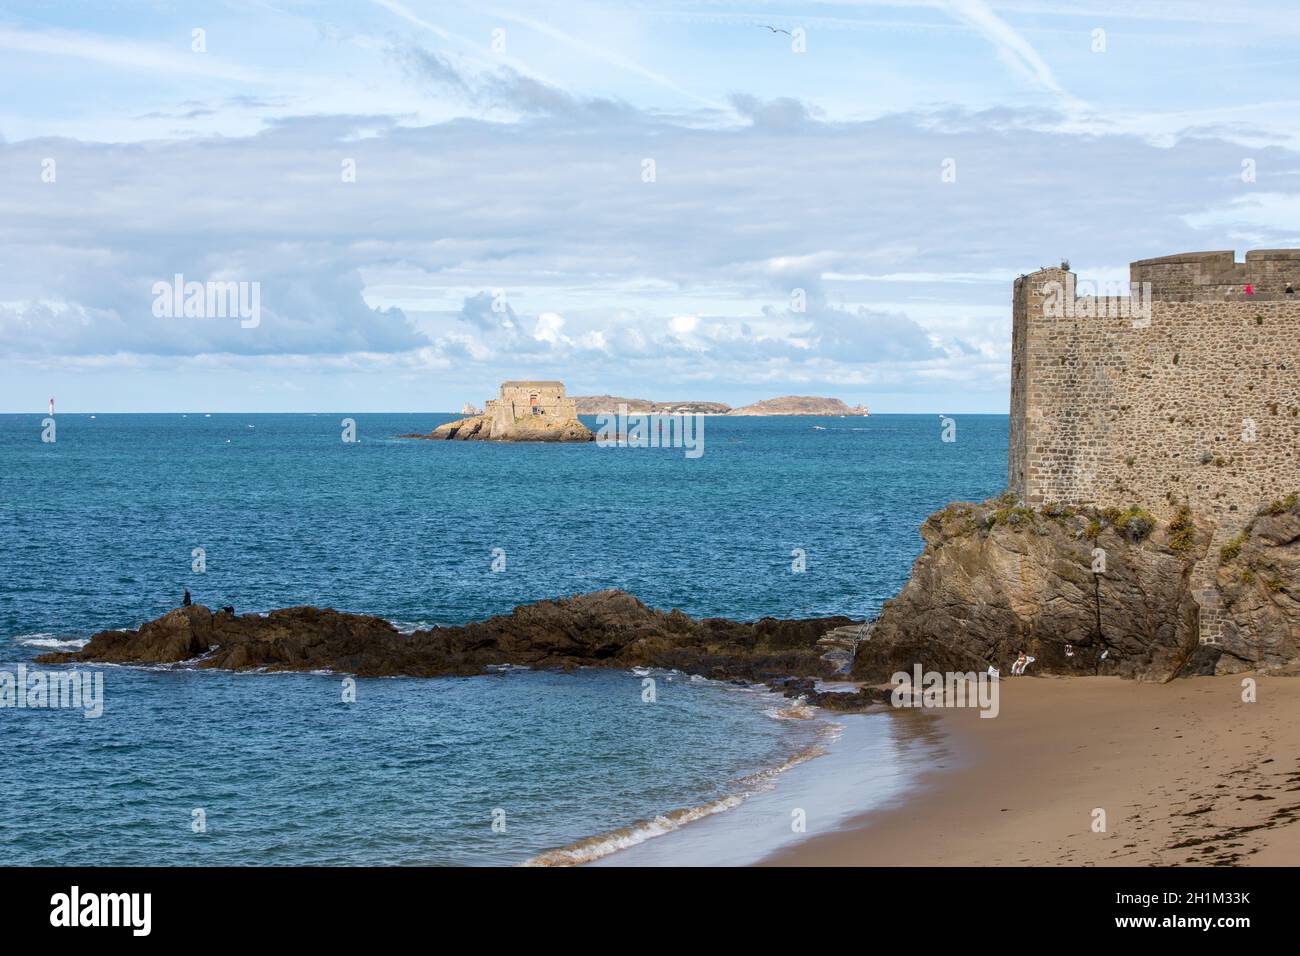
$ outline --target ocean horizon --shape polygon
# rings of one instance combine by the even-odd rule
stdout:
[[[40,415],[0,415],[0,525],[9,546],[0,558],[0,668],[15,668],[50,650],[77,648],[98,630],[135,627],[178,605],[185,588],[197,603],[248,613],[311,604],[384,617],[406,630],[480,620],[537,600],[610,588],[626,589],[650,606],[742,620],[828,616],[871,617],[901,587],[921,546],[917,525],[953,498],[983,499],[999,492],[1005,476],[1006,416],[955,416],[956,441],[944,441],[940,416],[709,418],[702,457],[688,460],[679,449],[398,440],[454,417],[413,413],[355,416],[357,442],[343,442],[341,416],[318,414],[109,414],[59,415],[57,443],[40,442]],[[642,673],[586,669],[565,673],[504,668],[482,677],[357,679],[355,704],[340,701],[341,673],[227,673],[174,665],[81,667],[105,673],[103,717],[48,710],[13,711],[0,728],[17,770],[0,783],[0,798],[26,811],[8,824],[10,844],[33,864],[401,863],[653,862],[671,844],[673,860],[751,862],[791,841],[791,800],[816,832],[906,792],[919,764],[916,747],[883,715],[830,716],[756,686],[728,685],[684,673],[655,672],[656,702],[642,701]],[[190,828],[197,809],[207,823],[201,836]]]

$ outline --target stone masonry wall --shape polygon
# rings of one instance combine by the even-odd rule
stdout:
[[[1011,403],[1008,446],[1008,489],[1023,498],[1025,485],[1025,468],[1027,464],[1026,437],[1027,397],[1026,374],[1027,344],[1027,315],[1030,284],[1021,280],[1016,282],[1013,297],[1012,367],[1011,374]]]
[[[1130,273],[1135,298],[1075,298],[1073,274],[1061,269],[1046,269],[1018,279],[1014,291],[1008,487],[1029,505],[1076,504],[1123,508],[1138,504],[1167,521],[1184,501],[1213,533],[1213,549],[1240,530],[1260,506],[1300,489],[1300,295],[1284,294],[1288,281],[1300,285],[1300,250],[1248,252],[1245,263],[1233,263],[1231,253],[1200,253],[1134,263]],[[1211,557],[1194,574],[1202,616],[1202,640],[1213,644],[1217,598],[1209,589]],[[1254,295],[1246,296],[1243,283],[1252,283]]]
[[[485,413],[492,417],[492,434],[501,435],[510,429],[516,421],[533,413],[533,396],[536,396],[536,407],[541,415],[557,421],[568,421],[577,419],[576,400],[566,397],[563,383],[556,381],[510,381],[501,384],[500,397],[485,402]]]
[[[1072,274],[1053,268],[1017,280],[1015,315],[1024,301],[1024,318],[1013,317],[1013,347],[1010,487],[1030,504],[1087,503],[1102,507],[1140,505],[1167,519],[1176,510],[1172,499],[1187,502],[1196,513],[1230,525],[1248,518],[1260,505],[1300,488],[1300,303],[1295,296],[1183,301],[1151,300],[1150,316],[1093,313],[1124,311],[1131,299],[1086,299],[1067,300],[1062,317],[1045,315],[1055,282],[1072,289]]]

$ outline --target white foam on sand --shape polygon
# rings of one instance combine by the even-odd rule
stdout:
[[[765,715],[778,720],[811,720],[817,716],[817,710],[801,698],[793,701],[785,702],[764,710]]]
[[[741,806],[757,794],[771,790],[779,776],[792,768],[827,753],[821,744],[815,744],[800,751],[780,766],[755,773],[738,782],[734,793],[700,806],[676,809],[647,820],[582,840],[565,847],[545,852],[525,862],[524,866],[570,866],[602,860],[614,853],[643,845],[647,841],[679,831],[687,825]]]
[[[535,858],[534,863],[565,852],[572,858],[548,861],[549,865],[580,863],[604,866],[730,866],[752,864],[805,839],[843,828],[864,812],[893,803],[910,791],[927,760],[907,738],[889,713],[834,714],[831,733],[822,737],[816,751],[768,773],[767,786],[753,787],[739,799],[733,798],[690,811],[680,811],[681,817],[658,818]],[[805,832],[795,830],[799,819],[804,821]]]

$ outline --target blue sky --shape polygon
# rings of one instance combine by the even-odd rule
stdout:
[[[1007,409],[1011,279],[1067,256],[1082,279],[1122,284],[1130,260],[1182,251],[1300,246],[1300,20],[1290,3],[1113,2],[674,2],[401,2],[34,3],[0,3],[0,411],[39,411],[53,394],[61,411],[448,410],[487,398],[505,378],[562,378],[572,393],[744,402],[780,394],[829,394],[882,411],[1001,412]],[[174,277],[259,284],[260,323],[153,315],[154,284]]]

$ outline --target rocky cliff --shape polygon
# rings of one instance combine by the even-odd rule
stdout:
[[[1262,510],[1237,540],[1219,554],[1207,554],[1211,536],[1185,508],[1166,525],[1137,508],[1126,511],[1029,510],[1006,498],[978,504],[956,503],[928,518],[921,530],[925,546],[904,589],[885,606],[856,655],[854,676],[880,681],[917,663],[938,671],[984,670],[991,662],[1004,670],[1022,649],[1037,658],[1031,673],[1108,674],[1157,680],[1188,673],[1230,673],[1250,669],[1292,673],[1300,667],[1300,508],[1294,496]],[[1191,581],[1193,567],[1203,559],[1215,561],[1226,617],[1223,640],[1217,645],[1200,645]]]

